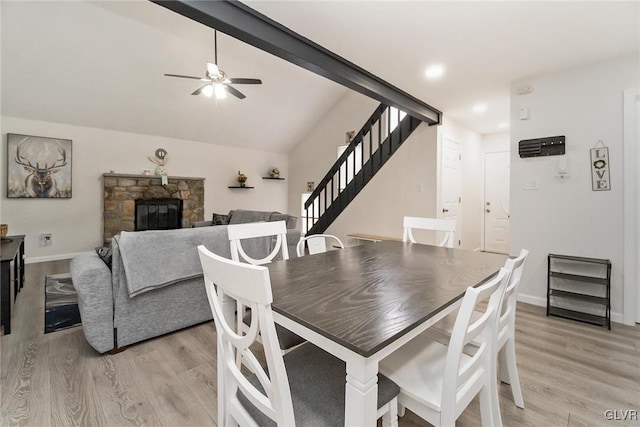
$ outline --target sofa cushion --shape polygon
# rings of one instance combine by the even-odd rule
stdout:
[[[212,225],[228,225],[229,223],[230,217],[229,215],[213,213],[212,218]]]
[[[97,254],[104,263],[108,266],[111,271],[112,267],[112,249],[109,247],[96,247],[95,249]]]
[[[192,224],[192,228],[205,227],[211,226],[214,225],[212,221],[208,220],[210,221],[196,221]]]
[[[273,212],[269,220],[271,222],[281,221],[285,221],[286,223],[286,228],[289,229],[296,229],[297,217],[286,214],[284,214],[277,212]]]
[[[270,218],[273,212],[269,211],[261,211],[245,210],[237,209],[229,212],[230,217],[229,224],[239,224],[256,222],[265,221],[270,221]]]

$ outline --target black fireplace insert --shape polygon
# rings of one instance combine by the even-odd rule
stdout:
[[[164,230],[181,228],[182,224],[182,199],[153,199],[151,200],[136,200],[135,205],[135,231],[154,230]]]

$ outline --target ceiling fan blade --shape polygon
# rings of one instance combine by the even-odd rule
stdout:
[[[202,80],[202,78],[201,77],[189,76],[173,74],[164,74],[165,76],[183,78],[187,78],[191,79]]]
[[[216,77],[220,76],[220,71],[217,65],[213,63],[207,63],[207,71],[210,76],[216,76]]]
[[[224,85],[224,86],[228,93],[229,93],[235,96],[240,99],[243,99],[247,97],[242,93],[236,89],[231,86],[227,85]]]
[[[231,83],[236,84],[262,84],[262,82],[260,79],[250,78],[230,78]]]
[[[194,91],[191,95],[200,95],[205,88],[211,85],[209,84],[205,84]]]

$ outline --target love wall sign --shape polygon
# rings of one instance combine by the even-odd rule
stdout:
[[[592,182],[592,191],[607,191],[611,190],[610,183],[609,154],[608,149],[601,140],[590,150],[591,158]]]

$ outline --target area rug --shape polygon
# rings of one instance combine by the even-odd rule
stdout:
[[[61,273],[63,274],[47,275],[45,281],[45,334],[81,325],[80,313],[78,309],[77,300],[77,295],[71,279],[70,273]]]

